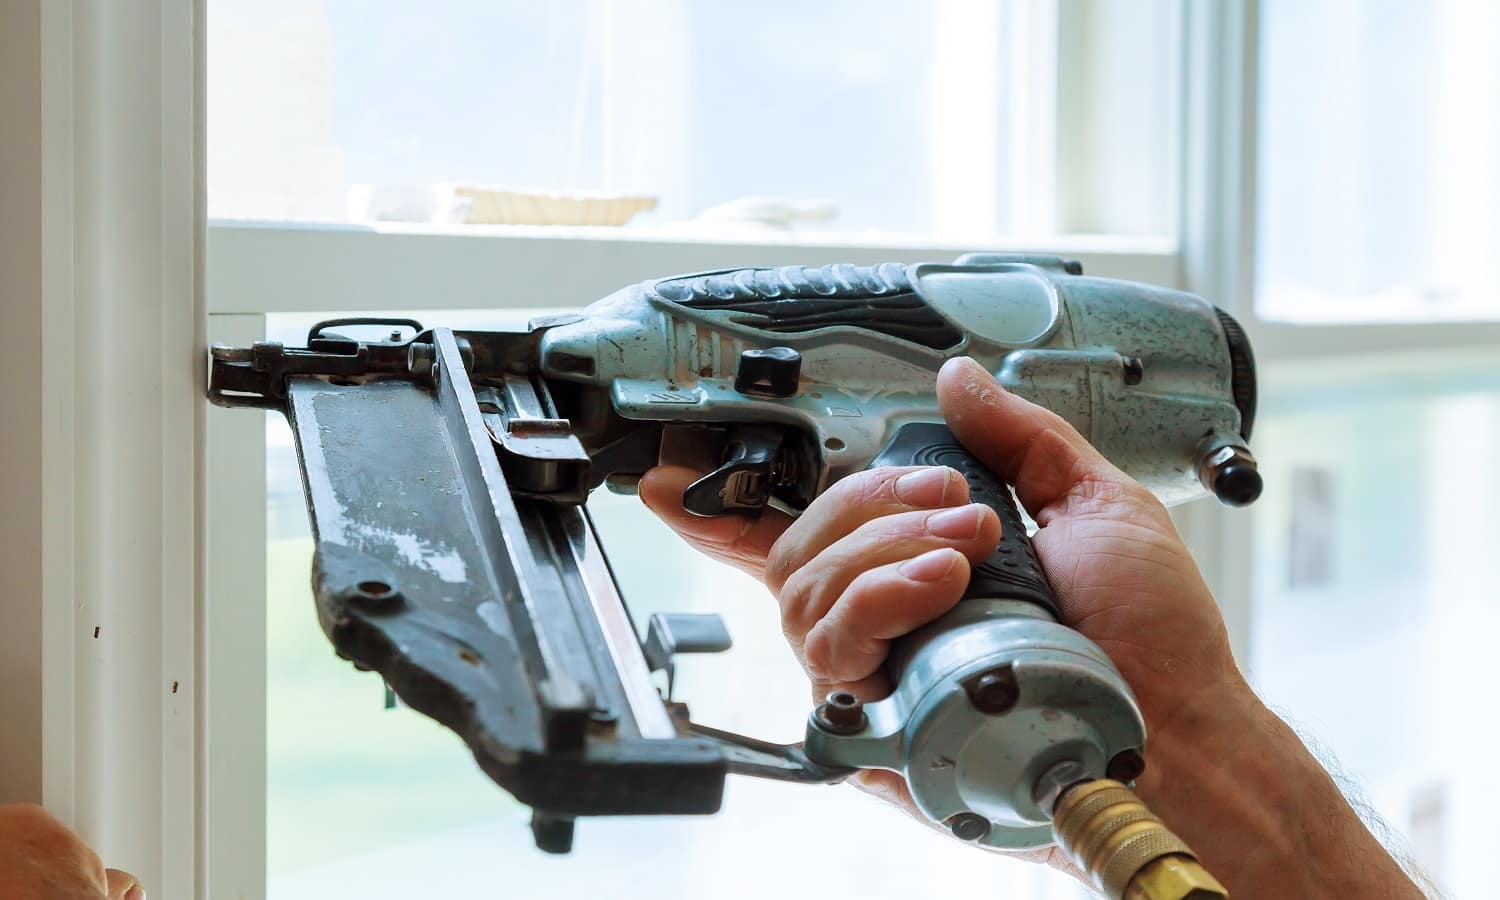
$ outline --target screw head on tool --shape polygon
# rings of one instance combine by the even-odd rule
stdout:
[[[1013,669],[1009,664],[983,673],[969,682],[966,687],[969,699],[976,710],[988,714],[1004,714],[1015,706],[1019,698],[1019,689]]]
[[[987,836],[991,827],[990,822],[982,816],[971,812],[957,814],[948,818],[945,823],[950,829],[953,835],[960,840],[971,842],[980,840]]]
[[[818,706],[814,713],[814,723],[821,729],[830,733],[842,735],[854,734],[864,729],[868,723],[863,707],[863,702],[855,695],[848,691],[836,691],[829,694],[823,703]]]

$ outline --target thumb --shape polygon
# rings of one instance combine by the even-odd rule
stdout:
[[[949,359],[938,375],[938,400],[946,421],[956,437],[990,469],[1015,486],[1018,498],[1040,525],[1045,511],[1069,497],[1075,490],[1086,483],[1107,481],[1125,484],[1130,480],[1109,462],[1068,422],[1057,414],[1007,391],[987,370],[968,357]]]

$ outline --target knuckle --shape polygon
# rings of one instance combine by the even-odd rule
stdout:
[[[1159,498],[1143,485],[1133,480],[1124,482],[1125,495],[1135,504],[1154,513],[1167,514],[1167,509]]]
[[[791,630],[783,618],[782,631],[784,637],[797,659],[805,665],[805,653],[806,633]]]
[[[835,643],[827,628],[818,628],[809,633],[803,646],[803,663],[805,671],[812,680],[820,683],[835,680]]]
[[[796,571],[789,576],[778,596],[784,633],[797,645],[801,645],[819,617],[815,613],[815,593],[817,585],[807,574],[805,568]]]
[[[858,511],[877,504],[883,504],[894,498],[894,480],[906,470],[884,467],[853,473],[839,480],[824,495],[814,502],[810,510],[824,507],[834,516],[851,511]]]
[[[927,521],[933,513],[917,512],[883,516],[873,520],[858,529],[857,536],[862,543],[871,548],[895,541],[904,541],[925,536],[927,532]]]
[[[779,593],[785,590],[787,584],[795,573],[794,555],[795,547],[789,537],[775,542],[766,558],[764,571],[766,584]]]
[[[848,627],[841,622],[826,621],[809,633],[803,648],[803,664],[808,675],[815,683],[840,684],[858,680],[868,675],[885,656],[885,643],[868,635],[861,629]]]
[[[1089,472],[1078,481],[1078,492],[1086,499],[1102,504],[1128,503],[1132,505],[1149,506],[1158,505],[1155,497],[1139,483],[1123,475],[1109,472]]]
[[[893,571],[897,564],[892,563],[885,566],[865,570],[852,580],[840,600],[840,604],[847,613],[859,620],[866,620],[880,605],[881,599],[887,596],[889,592],[900,588],[900,579]],[[902,561],[910,557],[916,554],[902,554]]]
[[[906,472],[907,468],[884,467],[863,472],[854,477],[858,479],[852,501],[860,506],[865,506],[895,499],[894,484],[897,478]]]
[[[1046,427],[1065,439],[1076,436],[1082,438],[1081,433],[1064,417],[1051,408],[1039,406],[1042,411],[1041,416],[1046,423]]]

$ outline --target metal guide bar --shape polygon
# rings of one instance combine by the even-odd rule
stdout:
[[[543,723],[549,747],[557,740],[580,744],[587,717],[594,707],[595,685],[583,682],[593,668],[575,621],[569,612],[566,595],[555,567],[540,565],[499,466],[455,338],[448,328],[434,331],[436,388],[439,409],[465,483],[464,501],[471,506],[472,521],[491,567],[501,579],[502,605],[517,632],[526,641],[527,661],[548,720]],[[568,734],[554,731],[560,725]]]

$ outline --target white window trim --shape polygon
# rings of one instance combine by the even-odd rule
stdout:
[[[204,607],[203,650],[208,675],[203,706],[204,790],[208,816],[204,834],[205,889],[198,896],[260,898],[266,896],[267,706],[266,551],[266,417],[255,410],[212,409],[208,413],[206,442],[207,572]],[[265,337],[265,316],[258,314],[214,314],[209,317],[209,341],[244,347]]]
[[[7,314],[36,326],[20,332],[6,360],[24,368],[7,378],[23,419],[7,425],[25,430],[40,452],[7,464],[3,478],[31,482],[30,507],[5,510],[25,527],[7,530],[6,553],[27,555],[5,592],[6,620],[40,621],[40,671],[24,684],[43,698],[40,729],[25,721],[21,741],[9,734],[0,764],[8,769],[14,755],[29,784],[8,783],[6,800],[41,801],[113,864],[137,873],[158,897],[205,896],[201,858],[205,832],[201,633],[205,310],[202,298],[202,0],[144,0],[116,3],[23,0],[0,7],[0,28],[8,51],[0,60],[8,84],[4,99],[24,106],[3,142],[17,148],[33,137],[40,153],[3,176],[34,191],[31,213],[5,208],[7,236],[19,232],[25,259],[19,270],[0,269]]]
[[[1211,299],[1236,317],[1249,335],[1265,382],[1313,361],[1343,360],[1352,369],[1405,364],[1396,358],[1444,350],[1447,359],[1471,358],[1487,349],[1500,354],[1500,322],[1486,321],[1301,324],[1262,319],[1255,307],[1255,264],[1259,3],[1249,0],[1243,3],[1185,3],[1184,135],[1182,185],[1182,288]],[[1237,659],[1248,668],[1251,658],[1252,572],[1255,544],[1249,516],[1200,502],[1175,510],[1178,523],[1207,576],[1226,618]]]
[[[210,313],[253,314],[406,310],[580,307],[634,281],[671,273],[753,265],[942,261],[979,250],[1053,253],[1082,261],[1086,270],[1161,284],[1175,284],[1179,278],[1174,244],[1169,240],[1081,236],[1025,243],[1002,239],[976,240],[970,243],[923,241],[910,238],[780,233],[753,237],[684,237],[599,228],[391,225],[316,225],[215,221],[209,226],[207,292]]]

